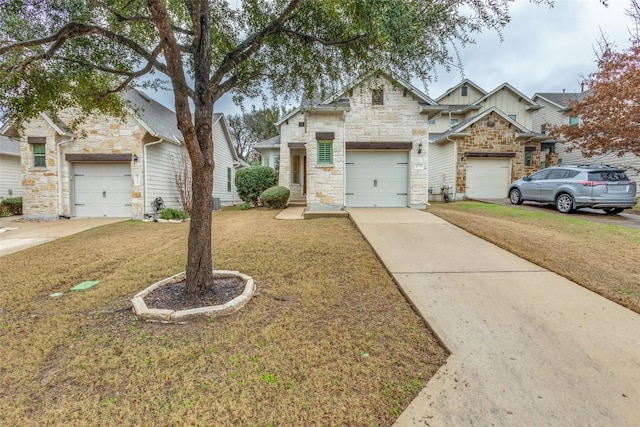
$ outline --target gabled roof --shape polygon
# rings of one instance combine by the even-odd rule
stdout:
[[[470,80],[465,78],[461,82],[454,86],[450,88],[444,93],[438,97],[436,99],[437,102],[449,95],[456,90],[464,85],[471,86],[482,94],[484,95],[488,93],[482,88],[481,87]]]
[[[349,111],[350,105],[342,99],[345,93],[352,89],[359,84],[375,75],[382,75],[391,81],[396,83],[408,90],[413,95],[423,104],[437,106],[437,102],[411,84],[411,83],[401,78],[390,73],[379,71],[367,74],[363,77],[355,79],[345,87],[323,100],[318,96],[314,96],[313,100],[303,99],[300,106],[284,116],[274,124],[278,127],[287,120],[294,116],[301,111],[313,110],[315,111],[320,110]]]
[[[157,102],[144,93],[134,89],[130,89],[123,93],[123,98],[131,103],[133,115],[150,134],[155,137],[164,139],[168,141],[179,143],[183,141],[183,137],[177,126],[177,120],[175,112]]]
[[[530,105],[527,108],[527,110],[537,110],[543,108],[532,100],[509,84],[505,82],[497,87],[493,90],[472,104],[476,105],[479,104],[492,96],[503,89],[507,89],[511,91]]]
[[[14,156],[20,156],[20,143],[18,140],[5,136],[0,136],[0,154]]]
[[[579,93],[569,93],[565,92],[559,93],[535,93],[532,99],[540,98],[556,106],[561,110],[566,109],[570,106],[570,102],[575,101],[581,101],[591,93],[590,89]]]
[[[253,145],[252,148],[256,149],[259,151],[260,148],[267,148],[265,149],[274,148],[279,148],[281,139],[280,135],[277,135],[273,137]]]
[[[452,138],[460,138],[468,135],[466,129],[486,116],[492,113],[497,114],[513,126],[518,134],[518,137],[543,137],[543,139],[548,139],[548,137],[541,134],[535,133],[530,131],[519,123],[511,118],[505,113],[496,107],[492,107],[484,111],[463,121],[458,123],[445,133],[437,134],[430,134],[432,144],[446,141]]]

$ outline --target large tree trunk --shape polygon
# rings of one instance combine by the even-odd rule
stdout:
[[[185,292],[191,294],[202,293],[207,285],[211,285],[213,280],[212,271],[211,235],[212,213],[211,207],[213,184],[213,164],[207,162],[204,166],[193,170],[192,177],[192,208],[188,244],[188,256],[186,268],[186,281]]]

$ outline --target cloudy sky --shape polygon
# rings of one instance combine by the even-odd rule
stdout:
[[[506,81],[529,97],[538,92],[561,92],[564,88],[568,92],[580,91],[580,76],[596,71],[594,48],[602,32],[620,48],[628,47],[629,29],[633,22],[624,12],[629,6],[629,0],[608,0],[609,6],[605,7],[597,0],[556,0],[553,8],[543,5],[535,5],[526,0],[515,0],[510,9],[512,20],[503,31],[504,41],[500,42],[499,35],[489,30],[476,36],[476,44],[468,46],[460,51],[463,69],[453,68],[448,74],[442,69],[437,70],[437,81],[424,88],[420,82],[415,85],[434,99],[456,84],[465,76],[489,92]],[[227,114],[240,112],[228,95],[216,103],[216,111]],[[153,98],[173,109],[171,94],[166,93],[149,93]],[[252,106],[249,101],[246,106]]]

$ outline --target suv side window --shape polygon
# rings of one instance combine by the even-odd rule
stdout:
[[[580,174],[580,171],[572,170],[566,170],[566,173],[565,178],[573,178]]]
[[[531,181],[535,181],[545,179],[547,175],[551,171],[547,170],[543,170],[534,174],[529,177]]]
[[[556,179],[561,179],[567,176],[567,172],[571,172],[564,169],[553,169],[549,174],[546,179],[551,179],[549,180]]]

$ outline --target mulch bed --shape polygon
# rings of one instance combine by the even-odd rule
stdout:
[[[164,286],[154,290],[143,299],[148,308],[157,309],[182,310],[219,305],[225,304],[241,294],[244,290],[246,282],[238,277],[231,277],[229,278],[215,278],[212,284],[207,286],[202,294],[195,295],[185,294],[184,289],[185,285],[185,281],[178,282]]]

